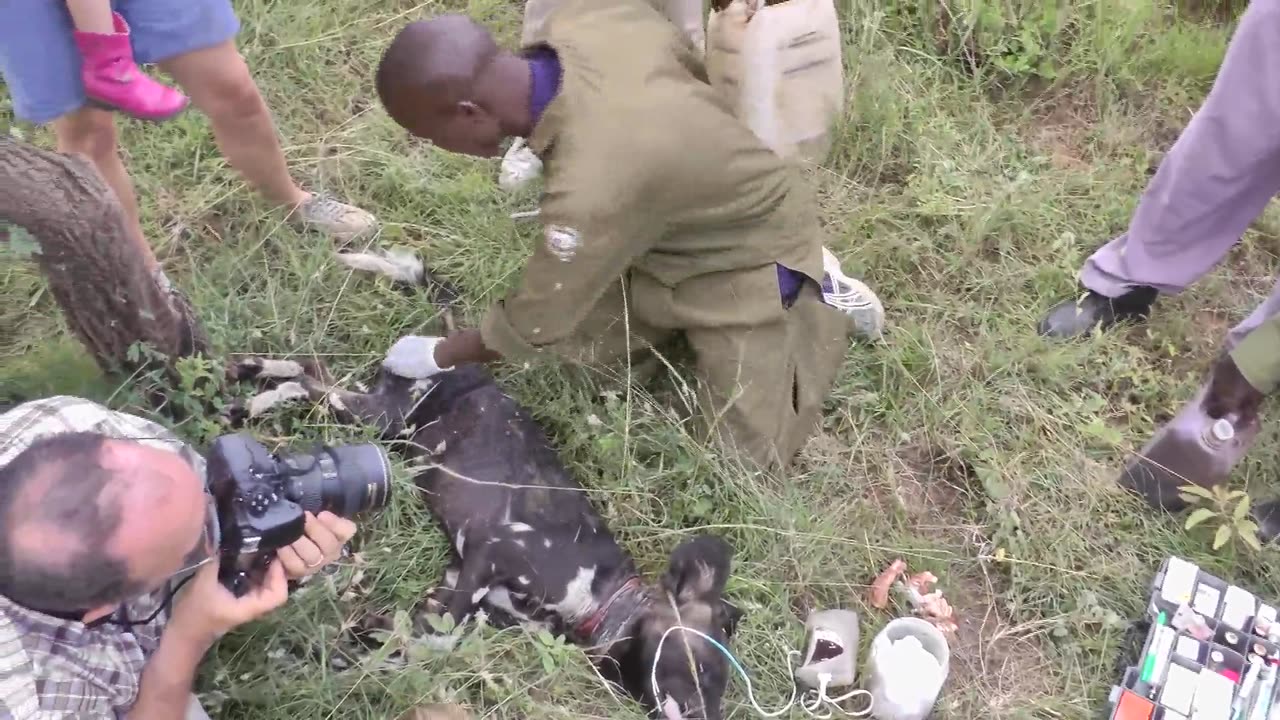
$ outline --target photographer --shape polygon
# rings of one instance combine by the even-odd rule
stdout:
[[[0,415],[0,717],[86,717],[207,719],[191,689],[200,659],[221,635],[282,605],[288,597],[287,580],[303,578],[338,558],[357,526],[329,512],[306,516],[305,537],[278,552],[262,583],[238,599],[218,581],[218,524],[213,500],[206,487],[204,459],[161,425],[84,400],[65,396],[29,402]]]

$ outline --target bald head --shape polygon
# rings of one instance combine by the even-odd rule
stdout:
[[[135,595],[152,590],[180,568],[186,551],[202,535],[204,511],[203,482],[179,455],[130,441],[109,439],[96,433],[65,433],[39,439],[0,470],[0,593],[23,606],[51,612],[84,614],[98,608],[111,607]]]
[[[528,68],[523,60],[501,50],[487,29],[467,16],[454,14],[413,22],[399,32],[388,47],[376,71],[375,84],[381,102],[392,119],[416,136],[430,140],[445,150],[480,156],[496,155],[501,141],[518,117],[509,117],[522,91],[527,106]]]

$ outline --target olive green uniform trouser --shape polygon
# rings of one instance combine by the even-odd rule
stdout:
[[[682,331],[695,356],[701,418],[711,436],[739,450],[765,469],[787,467],[819,423],[825,399],[842,364],[849,339],[848,317],[822,302],[820,290],[813,283],[806,283],[795,303],[779,321],[755,327],[721,327],[686,329]],[[555,353],[568,360],[588,365],[612,365],[637,352],[659,347],[673,338],[677,331],[656,327],[624,312],[624,287],[621,281],[606,293],[571,340],[556,347]]]
[[[1237,341],[1229,337],[1228,344],[1231,355],[1245,378],[1259,391],[1269,394],[1280,388],[1280,279],[1276,284],[1270,296],[1242,325],[1256,325],[1245,336]]]

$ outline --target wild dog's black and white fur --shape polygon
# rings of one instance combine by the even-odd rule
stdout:
[[[311,378],[299,378],[313,399],[324,399],[342,419],[378,425],[386,439],[402,441],[405,455],[428,465],[414,480],[450,539],[455,554],[438,599],[455,621],[462,622],[483,607],[493,622],[542,622],[587,648],[602,673],[662,717],[719,719],[728,670],[726,658],[702,638],[678,631],[668,637],[657,663],[657,695],[650,682],[659,642],[667,630],[677,624],[696,629],[726,645],[739,613],[721,597],[730,568],[731,548],[720,538],[700,535],[679,545],[671,555],[668,569],[656,585],[639,581],[633,559],[620,547],[580,486],[567,471],[534,419],[502,391],[487,372],[473,365],[446,372],[429,381],[414,382],[383,373],[369,394],[337,390]],[[255,374],[252,361],[236,371],[240,378]]]

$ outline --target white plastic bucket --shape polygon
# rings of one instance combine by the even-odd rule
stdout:
[[[810,162],[822,162],[831,148],[833,126],[844,107],[842,48],[838,18],[833,0],[792,0],[764,7],[761,0],[734,0],[723,11],[711,12],[708,20],[706,62],[710,81],[728,96],[738,116],[767,145],[784,158],[795,156]]]
[[[893,620],[881,630],[872,643],[868,666],[868,690],[873,697],[872,716],[880,720],[925,720],[931,713],[948,675],[950,651],[946,637],[933,625],[921,618],[907,617]],[[923,687],[921,674],[896,672],[884,664],[892,644],[908,637],[915,637],[927,653],[937,660],[941,670],[936,683]]]

